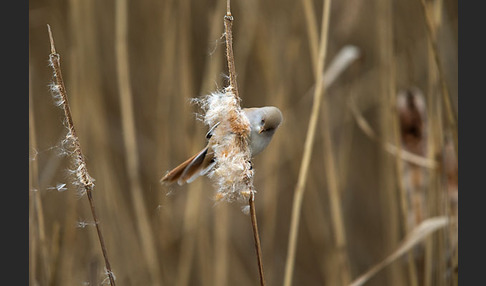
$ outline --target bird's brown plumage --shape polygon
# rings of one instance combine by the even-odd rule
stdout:
[[[279,109],[275,107],[261,107],[259,108],[246,108],[242,110],[250,123],[250,148],[252,157],[261,152],[269,143],[275,131],[281,123],[283,118]],[[161,183],[170,184],[176,182],[180,185],[191,182],[198,177],[206,174],[216,164],[212,147],[215,142],[212,136],[219,124],[217,122],[209,131],[206,137],[209,141],[205,148],[182,163],[170,171],[161,179]],[[237,132],[234,129],[230,132]]]
[[[208,146],[202,150],[185,161],[170,171],[161,179],[161,183],[167,184],[171,184],[176,182],[180,185],[183,185],[185,183],[190,183],[192,180],[208,171],[207,169],[213,162],[213,153]]]

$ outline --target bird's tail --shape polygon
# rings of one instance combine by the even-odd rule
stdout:
[[[160,181],[161,183],[169,185],[176,182],[180,185],[194,181],[197,177],[205,175],[215,164],[213,153],[207,146],[201,151],[185,161],[170,171],[166,173],[164,177]]]

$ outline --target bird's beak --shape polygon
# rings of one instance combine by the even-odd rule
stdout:
[[[264,127],[262,126],[259,131],[258,133],[260,134],[264,131],[265,131]]]

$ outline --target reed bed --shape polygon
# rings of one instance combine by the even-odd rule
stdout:
[[[457,192],[457,109],[458,103],[457,58],[457,1],[356,1],[232,0],[231,4],[236,80],[242,107],[276,105],[285,118],[266,150],[253,159],[256,214],[266,285],[415,285],[457,285]],[[195,118],[199,110],[190,100],[228,86],[224,24],[227,0],[187,1],[148,1],[40,0],[29,2],[29,231],[29,285],[97,285],[108,283],[103,255],[88,200],[80,198],[68,172],[70,160],[60,154],[66,129],[62,110],[56,107],[49,90],[53,71],[48,65],[50,46],[46,23],[53,31],[72,117],[90,176],[96,178],[93,196],[111,268],[118,285],[258,285],[260,280],[250,219],[237,203],[214,202],[214,185],[205,176],[186,186],[165,187],[158,182],[164,173],[205,146],[206,126]],[[420,89],[425,105],[420,153],[404,140],[411,129],[402,130],[398,105],[401,91]],[[350,45],[360,52],[336,72],[332,72],[334,60]],[[315,115],[314,138],[307,137],[312,110]],[[305,177],[300,174],[305,152],[308,159]],[[297,188],[302,188],[300,202],[293,199]]]

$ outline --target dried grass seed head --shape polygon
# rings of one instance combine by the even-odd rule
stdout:
[[[230,202],[237,201],[246,201],[254,190],[253,183],[253,171],[251,167],[251,153],[249,145],[250,123],[248,119],[244,114],[239,104],[239,99],[231,92],[232,88],[227,88],[222,92],[216,92],[194,101],[199,104],[204,111],[204,123],[211,128],[217,124],[219,124],[212,133],[211,144],[216,164],[208,174],[217,187],[217,193],[215,197],[217,201],[221,200]]]

